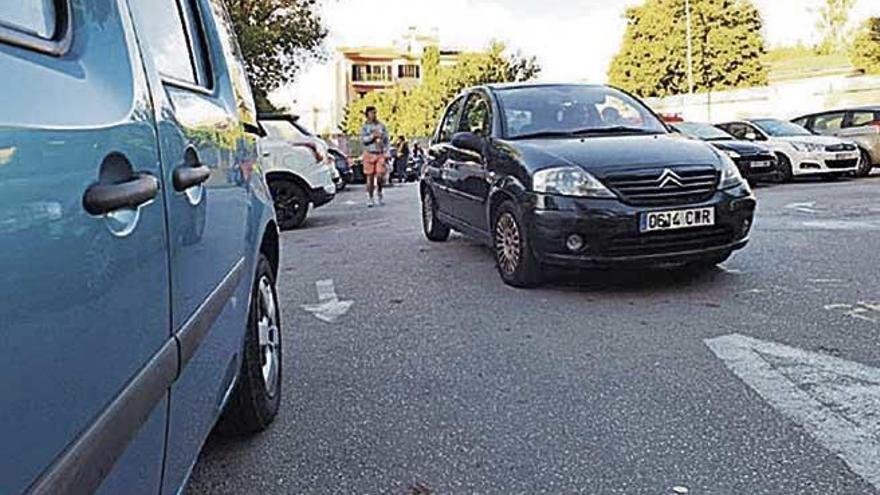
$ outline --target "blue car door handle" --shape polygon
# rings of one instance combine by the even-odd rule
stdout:
[[[173,173],[173,184],[176,191],[181,192],[193,187],[204,183],[211,177],[211,169],[204,165],[188,166],[190,165],[184,165],[177,168]]]
[[[86,190],[83,200],[83,206],[88,213],[97,216],[106,214],[115,211],[128,208],[134,209],[152,200],[157,196],[159,189],[159,181],[154,176],[147,174],[139,174],[132,179],[124,182],[110,184],[106,183],[95,183]]]

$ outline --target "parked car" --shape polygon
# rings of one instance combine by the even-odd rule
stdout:
[[[794,123],[802,126],[814,133],[824,135],[828,135],[855,142],[858,147],[861,157],[856,175],[863,177],[869,175],[873,167],[880,164],[880,106],[871,106],[837,110],[804,116],[793,120]]]
[[[317,208],[325,205],[334,199],[337,189],[334,180],[335,166],[332,161],[328,162],[329,152],[314,140],[310,139],[295,124],[295,118],[284,114],[260,114],[259,121],[266,134],[260,143],[266,175],[274,203],[279,226],[283,231],[300,227],[307,217],[310,205]]]
[[[514,84],[480,86],[467,91],[450,104],[432,140],[429,160],[420,185],[424,234],[430,241],[446,241],[451,228],[492,246],[501,280],[513,286],[528,287],[540,283],[543,266],[578,268],[630,265],[637,266],[677,263],[697,267],[713,266],[747,245],[756,205],[755,198],[733,161],[725,154],[703,142],[672,136],[657,116],[637,98],[611,87],[590,85]]]
[[[749,182],[753,182],[769,180],[778,180],[779,174],[776,156],[770,148],[754,142],[739,140],[728,133],[709,124],[683,121],[678,123],[669,124],[673,129],[685,136],[705,141],[726,154],[735,162],[741,173]]]
[[[340,150],[330,146],[329,152],[334,161],[335,167],[341,178],[341,183],[337,187],[338,190],[343,190],[347,184],[353,183],[353,173],[351,164],[349,158]]]
[[[181,493],[204,442],[219,419],[222,430],[249,434],[267,428],[278,412],[281,396],[282,341],[276,287],[279,266],[278,232],[268,189],[258,163],[258,122],[245,68],[224,3],[218,0],[93,0],[69,2],[4,2],[0,12],[0,73],[5,74],[0,99],[0,240],[2,346],[0,350],[0,459],[0,494],[140,494]]]
[[[817,136],[799,125],[778,119],[764,118],[730,122],[716,125],[738,139],[758,142],[766,145],[776,153],[779,163],[780,175],[783,181],[788,182],[798,176],[821,176],[828,179],[833,179],[853,174],[857,171],[859,160],[859,152],[855,144],[831,136]]]

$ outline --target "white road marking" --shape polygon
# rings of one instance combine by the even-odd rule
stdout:
[[[310,305],[303,305],[302,308],[311,313],[320,320],[329,323],[333,322],[348,312],[354,301],[340,301],[336,293],[333,279],[316,281],[316,286],[318,297],[318,304]]]
[[[785,208],[801,212],[803,213],[814,214],[819,212],[815,210],[816,202],[802,202],[800,203],[792,203],[785,206]]]
[[[858,302],[857,304],[839,303],[825,305],[824,309],[831,311],[840,311],[846,316],[856,319],[876,324],[880,323],[880,303],[864,302]]]
[[[822,230],[845,231],[867,231],[880,230],[880,224],[872,222],[860,221],[836,220],[819,220],[815,221],[810,221],[800,222],[803,227]]]
[[[875,487],[880,489],[880,380],[880,369],[826,355],[735,334],[704,341],[707,345],[724,364],[779,412],[801,426],[820,444],[843,460],[851,470]]]

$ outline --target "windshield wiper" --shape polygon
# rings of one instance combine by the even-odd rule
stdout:
[[[636,133],[637,134],[659,134],[660,131],[637,127],[625,126],[613,126],[609,127],[601,127],[587,128],[571,132],[574,135],[608,134]]]
[[[581,129],[561,131],[542,131],[514,136],[511,139],[530,139],[550,137],[575,137],[599,134],[621,134],[625,133],[646,134],[659,134],[659,131],[642,128],[625,126],[615,126],[611,127],[594,127]]]

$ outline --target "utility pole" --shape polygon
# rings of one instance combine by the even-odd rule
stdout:
[[[690,0],[685,0],[686,12],[687,47],[687,69],[689,93],[694,94],[693,56],[692,35],[692,24]]]

